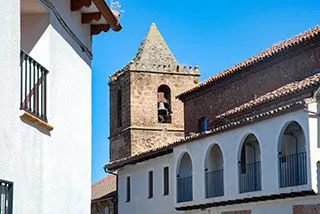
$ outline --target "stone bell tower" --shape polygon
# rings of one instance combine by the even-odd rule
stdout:
[[[111,75],[109,80],[110,94],[110,160],[112,161],[138,154],[145,151],[171,143],[183,137],[184,137],[184,124],[183,103],[175,98],[178,94],[191,88],[197,83],[199,74],[198,67],[185,66],[178,64],[163,38],[153,22],[148,32],[132,61],[118,71]]]

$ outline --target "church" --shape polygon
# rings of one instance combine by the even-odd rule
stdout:
[[[159,32],[155,24],[152,24],[134,59],[110,77],[110,162],[105,165],[106,172],[115,174],[117,183],[116,194],[114,201],[115,213],[160,213],[245,214],[281,214],[320,213],[319,181],[320,159],[319,126],[320,98],[320,25],[283,41],[274,44],[269,48],[225,70],[198,84],[199,68],[178,63]]]

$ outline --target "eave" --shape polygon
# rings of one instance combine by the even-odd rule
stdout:
[[[81,13],[81,20],[82,24],[90,24],[91,26],[91,35],[96,35],[102,32],[107,32],[110,28],[115,31],[119,31],[123,28],[119,22],[119,14],[118,16],[112,11],[104,0],[69,0],[71,1],[70,8],[72,12],[80,11]]]

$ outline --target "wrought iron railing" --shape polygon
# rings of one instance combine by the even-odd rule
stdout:
[[[302,153],[298,153],[279,157],[279,169],[280,187],[298,186],[299,185],[307,184],[307,167],[306,156],[306,152],[300,152]]]
[[[183,202],[192,201],[193,199],[192,180],[192,176],[187,176],[189,177],[178,177],[177,180],[177,202]]]
[[[35,60],[23,51],[21,50],[20,58],[21,74],[20,106],[20,109],[28,112],[41,119],[42,120],[47,121],[47,78],[48,70],[46,69]]]
[[[261,190],[261,165],[260,161],[256,161],[258,162],[253,162],[245,165],[241,165],[240,163],[239,170],[239,189],[240,193],[248,192],[257,191]]]
[[[222,196],[224,195],[224,183],[223,178],[224,180],[223,173],[223,169],[218,169],[220,170],[215,170],[207,171],[205,174],[206,192],[206,198],[208,198]]]

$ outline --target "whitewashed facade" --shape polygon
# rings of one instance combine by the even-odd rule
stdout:
[[[90,213],[91,177],[91,57],[91,31],[90,24],[81,24],[81,11],[70,11],[71,0],[12,0],[0,2],[0,21],[2,32],[0,36],[0,83],[1,87],[0,96],[2,100],[0,107],[1,116],[0,129],[0,177],[1,185],[10,184],[9,200],[5,196],[5,188],[1,188],[1,213],[30,213],[34,214],[53,213]],[[45,69],[49,71],[46,76],[46,92],[42,92],[43,79],[36,75],[28,79],[33,83],[26,83],[27,87],[41,83],[38,87],[39,93],[34,89],[29,90],[26,97],[24,84],[22,93],[20,85],[24,83],[26,69],[21,70],[21,66],[25,66],[26,58],[31,62],[30,69]],[[31,98],[32,111],[44,111],[42,100],[39,107],[32,103],[37,99],[43,100],[46,93],[46,118],[40,116],[34,117],[23,109],[27,99]],[[20,55],[22,49],[25,53]]]
[[[249,210],[255,214],[262,214],[273,213],[277,214],[292,213],[293,205],[314,204],[320,204],[320,198],[317,194],[319,184],[317,163],[319,159],[319,118],[311,117],[306,110],[298,110],[245,126],[216,134],[180,145],[173,148],[173,153],[162,155],[153,159],[142,161],[133,165],[129,164],[118,169],[119,179],[119,213],[203,213],[218,214],[225,212],[239,210]],[[306,154],[306,184],[280,187],[279,168],[279,150],[281,150],[282,138],[284,131],[291,122],[297,122],[301,127],[304,135],[305,143],[304,147]],[[246,137],[250,134],[254,134],[259,143],[261,170],[261,190],[240,193],[239,180],[239,164],[241,149]],[[218,146],[222,152],[223,180],[223,194],[219,196],[206,198],[206,185],[205,179],[207,165],[214,165],[217,157],[210,158],[209,153],[214,146]],[[298,196],[279,199],[220,206],[179,211],[179,208],[210,204],[210,203],[265,196],[299,192],[314,192],[314,195],[300,197]],[[192,192],[192,201],[179,202],[177,181],[179,176],[187,176],[190,169],[181,160],[185,153],[189,155],[191,160]],[[163,169],[166,165],[170,168],[170,196],[163,196]],[[148,191],[149,187],[148,176],[149,170],[154,172],[153,182],[154,194],[152,199],[148,198]],[[319,102],[313,101],[307,106],[311,112],[319,112]],[[130,176],[130,201],[127,201],[127,180]]]

